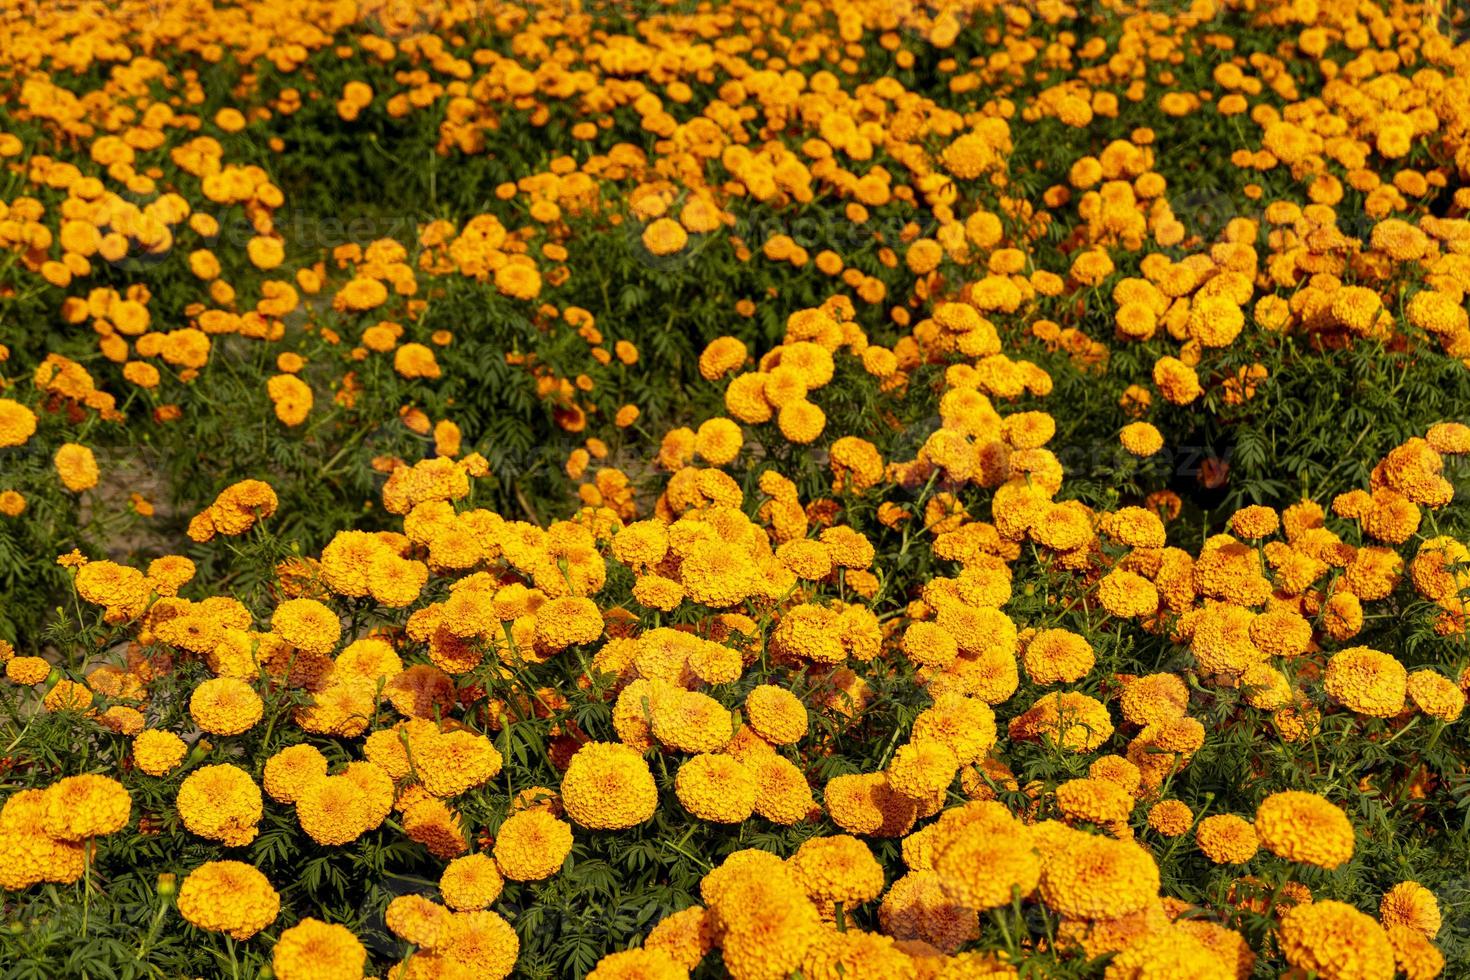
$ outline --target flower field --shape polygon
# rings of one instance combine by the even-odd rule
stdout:
[[[1470,976],[1470,315],[1470,10],[1452,0],[857,0],[836,5],[775,0],[0,0],[0,979],[481,980],[520,978],[808,980],[1422,980]]]

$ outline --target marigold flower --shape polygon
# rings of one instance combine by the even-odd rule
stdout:
[[[37,430],[37,417],[30,408],[12,399],[0,398],[0,448],[24,445]]]
[[[1023,825],[1012,822],[1000,826],[963,830],[936,855],[935,868],[945,894],[966,907],[979,911],[1009,905],[1016,890],[1024,898],[1035,890],[1042,874],[1041,860],[1033,849],[1029,833]]]
[[[1039,892],[1044,902],[1063,915],[1095,919],[1114,918],[1136,911],[1157,896],[1160,882],[1158,869],[1149,853],[1135,843],[1083,834],[1047,858],[1042,867]]]
[[[840,775],[828,781],[824,791],[824,801],[833,822],[848,833],[882,837],[897,837],[907,832],[916,819],[916,804],[914,800],[892,789],[883,773]]]
[[[1041,630],[1029,640],[1022,655],[1022,661],[1032,682],[1043,686],[1056,683],[1070,683],[1079,680],[1090,672],[1095,662],[1095,655],[1092,647],[1083,636],[1062,629]]]
[[[1064,749],[1075,752],[1091,751],[1104,743],[1113,734],[1113,726],[1105,706],[1092,697],[1076,692],[1057,692],[1040,697],[1026,712],[1010,721],[1009,732],[1011,737],[1026,739],[1048,739]]]
[[[849,835],[811,838],[801,845],[787,863],[792,875],[825,917],[835,915],[835,906],[841,904],[844,910],[849,911],[878,897],[884,886],[883,870],[865,843]]]
[[[1064,815],[1072,820],[1085,821],[1100,825],[1115,825],[1126,821],[1133,811],[1134,799],[1130,792],[1110,781],[1089,777],[1080,779],[1067,780],[1057,787],[1055,796],[1058,807]]]
[[[663,951],[657,949],[641,948],[618,951],[604,955],[587,975],[587,980],[681,980],[688,976],[688,970]]]
[[[267,793],[279,803],[294,803],[311,783],[326,777],[328,762],[320,751],[310,744],[303,743],[284,748],[266,761],[263,773],[263,784]]]
[[[1354,849],[1354,830],[1343,810],[1316,794],[1302,791],[1284,791],[1270,795],[1259,805],[1255,817],[1254,826],[1261,843],[1274,854],[1288,860],[1315,865],[1330,870],[1350,859]]]
[[[1134,456],[1142,458],[1151,456],[1162,450],[1164,443],[1163,436],[1155,426],[1147,422],[1137,421],[1124,426],[1120,433],[1120,441],[1125,450]]]
[[[1386,928],[1398,926],[1411,928],[1430,940],[1437,935],[1442,923],[1441,913],[1435,894],[1416,881],[1405,881],[1395,885],[1383,897],[1379,906],[1379,919]]]
[[[75,443],[66,443],[56,451],[53,460],[55,468],[64,486],[75,494],[94,488],[99,483],[100,471],[91,449]]]
[[[1466,696],[1459,686],[1435,671],[1424,669],[1409,673],[1405,687],[1409,698],[1419,710],[1445,723],[1455,722],[1463,712],[1466,704]]]
[[[590,829],[623,829],[634,826],[650,818],[657,806],[657,790],[648,766],[637,751],[621,744],[590,742],[581,747],[572,758],[563,778],[560,791],[567,814],[576,823]]]
[[[1332,698],[1357,713],[1377,717],[1391,717],[1403,711],[1407,688],[1407,672],[1403,665],[1389,655],[1366,647],[1351,647],[1338,652],[1329,660],[1324,678],[1324,688]]]
[[[40,683],[48,677],[52,669],[50,663],[43,658],[32,656],[16,656],[5,662],[6,678],[19,685],[32,686]]]
[[[1395,972],[1394,951],[1383,928],[1369,916],[1342,902],[1325,900],[1291,907],[1282,916],[1277,934],[1283,955],[1288,963],[1304,971],[1314,971],[1320,976],[1356,980],[1392,977]]]
[[[329,607],[314,599],[299,598],[285,600],[276,609],[271,619],[272,629],[293,646],[309,653],[327,654],[336,646],[341,634],[341,623],[337,615]]]
[[[500,827],[493,850],[496,866],[506,878],[516,881],[532,881],[546,879],[559,871],[572,847],[573,835],[571,826],[544,809],[532,809],[511,815]],[[446,893],[446,901],[454,904]]]
[[[199,928],[214,932],[222,932],[239,941],[247,940],[275,921],[280,909],[280,897],[264,874],[253,866],[239,861],[208,861],[189,873],[178,890],[177,901],[180,913],[184,919]]]
[[[797,766],[782,756],[771,754],[754,758],[745,762],[755,777],[757,788],[756,813],[774,823],[788,826],[798,823],[812,813],[816,806],[807,779]]]
[[[503,889],[503,882],[497,859],[484,854],[472,854],[454,859],[446,867],[439,881],[440,892],[447,906],[456,911],[474,911],[486,908],[499,897]],[[512,816],[506,823],[526,815],[540,811],[528,811]],[[495,843],[498,850],[504,833],[504,823]]]
[[[1162,835],[1171,838],[1180,836],[1189,830],[1195,818],[1188,805],[1178,800],[1164,800],[1151,807],[1147,819],[1149,826]]]
[[[202,730],[215,735],[227,736],[241,734],[255,725],[263,715],[263,702],[250,685],[236,678],[220,677],[204,681],[194,691],[190,700],[190,714]]]
[[[450,914],[444,907],[419,895],[400,895],[390,902],[385,911],[385,923],[393,934],[422,949],[431,950],[440,944],[447,929]]]
[[[925,800],[943,792],[952,782],[959,769],[959,761],[954,752],[943,742],[917,739],[902,746],[895,752],[886,772],[889,785],[896,791],[915,800]]]
[[[127,826],[131,813],[132,801],[124,786],[116,780],[103,775],[86,774],[63,778],[46,789],[44,796],[44,829],[46,834],[58,840],[77,842],[113,833]]]
[[[362,980],[368,954],[359,940],[345,926],[327,923],[307,916],[297,924],[283,931],[274,947],[271,964],[275,974],[281,980]]]
[[[177,766],[183,759],[187,751],[187,744],[173,732],[150,729],[139,732],[133,739],[133,757],[135,765],[144,772],[153,776],[162,776]]]
[[[234,847],[249,844],[257,836],[257,827],[263,812],[263,803],[259,788],[244,770],[230,764],[221,764],[196,768],[184,780],[179,789],[176,806],[186,829],[195,834]]]
[[[1196,841],[1202,852],[1215,864],[1243,864],[1256,854],[1259,844],[1254,827],[1251,823],[1235,815],[1221,814],[1204,818],[1195,829]]]

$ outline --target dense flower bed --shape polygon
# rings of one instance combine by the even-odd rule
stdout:
[[[1418,980],[1470,970],[1467,599],[1470,595],[1470,26],[1452,4],[1348,0],[1165,0],[794,3],[152,0],[0,5],[0,915],[4,977],[488,980],[507,977],[947,980],[1001,978]]]

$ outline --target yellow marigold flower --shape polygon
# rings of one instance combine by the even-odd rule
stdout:
[[[1185,405],[1191,403],[1204,393],[1194,369],[1176,358],[1164,357],[1157,361],[1152,373],[1154,385],[1166,400],[1175,405]]]
[[[246,941],[276,920],[280,907],[280,897],[264,874],[253,866],[239,861],[208,861],[190,872],[178,890],[177,901],[181,917],[196,927],[214,932],[222,932],[238,941]]]
[[[743,435],[738,425],[729,419],[716,417],[702,423],[696,433],[695,452],[712,466],[724,466],[734,461],[739,454],[743,443]]]
[[[1189,690],[1177,674],[1147,674],[1126,684],[1120,702],[1126,722],[1145,726],[1163,721],[1171,721],[1184,716],[1189,707]]]
[[[715,381],[745,364],[748,356],[748,350],[745,344],[737,338],[726,336],[716,339],[706,346],[699,359],[699,369],[702,376],[709,381]]]
[[[497,868],[506,878],[517,881],[543,880],[558,872],[573,846],[572,827],[545,809],[532,809],[513,814],[501,826],[497,834],[493,852]]]
[[[441,943],[447,930],[450,914],[446,908],[419,895],[400,895],[390,902],[385,911],[385,924],[392,933],[405,941],[425,950],[432,950]]]
[[[368,799],[360,786],[353,780],[344,775],[324,777],[308,783],[302,790],[296,802],[297,816],[301,826],[314,841],[325,846],[339,846],[353,841],[368,829],[370,821]]]
[[[48,712],[65,711],[85,712],[91,714],[90,707],[93,700],[93,692],[85,685],[66,679],[61,679],[46,693],[42,703],[43,709]]]
[[[1435,894],[1415,881],[1404,881],[1392,887],[1382,898],[1379,908],[1379,919],[1386,928],[1399,926],[1411,928],[1430,940],[1437,935],[1442,923],[1441,913]]]
[[[817,910],[786,868],[776,858],[776,866],[764,875],[747,872],[721,889],[718,898],[711,902],[712,911],[723,928],[721,947],[725,965],[734,977],[785,977],[800,967],[810,946],[822,935],[821,920]]]
[[[813,403],[802,399],[786,402],[781,406],[778,417],[778,426],[783,436],[793,444],[804,445],[813,442],[822,434],[826,424],[826,416],[822,409]]]
[[[879,920],[885,933],[899,940],[917,940],[928,943],[943,953],[952,954],[965,944],[979,938],[978,911],[952,898],[946,893],[941,876],[933,870],[916,870],[906,874],[893,883],[885,895],[879,910]]]
[[[696,756],[681,766],[676,777],[676,793],[681,803],[693,815],[702,820],[719,823],[738,823],[748,818],[754,810],[757,794],[756,778],[745,765],[730,756],[705,754]]]
[[[263,811],[263,803],[259,788],[244,770],[230,764],[222,764],[196,768],[184,780],[178,792],[176,806],[186,829],[195,834],[231,846],[244,846],[254,840]]]
[[[1361,631],[1364,620],[1361,602],[1357,596],[1349,591],[1335,593],[1322,608],[1321,622],[1324,629],[1333,639],[1341,641],[1354,637]],[[1364,661],[1364,664],[1372,668],[1376,662]]]
[[[916,817],[916,805],[914,800],[893,790],[882,772],[836,776],[828,782],[824,791],[824,801],[834,823],[849,833],[880,837],[899,837],[911,829]]]
[[[1079,680],[1090,672],[1095,662],[1095,656],[1092,646],[1084,637],[1063,629],[1047,629],[1037,633],[1026,645],[1021,659],[1032,682],[1041,686],[1062,682],[1070,683]]]
[[[954,661],[958,654],[958,646],[954,637],[939,624],[928,621],[913,622],[906,628],[901,641],[902,649],[914,663],[922,667],[943,667]]]
[[[126,826],[130,818],[132,801],[123,785],[110,777],[92,774],[62,778],[44,791],[44,832],[57,840],[77,842],[112,833]]]
[[[926,739],[908,742],[896,751],[886,771],[889,784],[895,791],[916,800],[926,800],[948,789],[958,771],[959,762],[954,752],[945,743]]]
[[[1273,853],[1288,860],[1315,865],[1331,870],[1351,858],[1354,848],[1354,833],[1352,825],[1343,810],[1316,794],[1302,791],[1283,791],[1268,796],[1258,807],[1254,823],[1257,834],[1262,844]]]
[[[78,594],[87,602],[97,605],[141,612],[141,607],[147,604],[150,588],[147,578],[139,570],[109,561],[89,562],[78,569],[74,581]]]
[[[294,647],[309,653],[327,654],[336,646],[341,634],[341,623],[336,613],[318,600],[304,598],[284,600],[276,609],[271,620],[272,629]]]
[[[1448,422],[1436,424],[1430,427],[1425,437],[1430,447],[1441,453],[1448,454],[1461,454],[1470,453],[1470,426],[1463,423]],[[1466,319],[1470,321],[1470,315],[1461,310]]]
[[[1194,621],[1191,648],[1197,663],[1207,671],[1232,675],[1242,674],[1250,667],[1264,660],[1266,655],[1252,642],[1250,630],[1255,615],[1250,610],[1227,602],[1206,605]]]
[[[911,739],[916,742],[931,741],[945,745],[954,753],[959,765],[968,765],[982,758],[996,743],[996,729],[994,713],[984,701],[954,693],[938,695],[931,707],[920,713],[914,722],[911,732]]]
[[[450,908],[460,912],[481,910],[488,907],[499,897],[503,889],[503,880],[495,859],[485,854],[472,854],[454,859],[446,867],[440,878],[439,887],[445,903]],[[511,816],[511,821],[529,813],[542,811],[527,811]],[[501,844],[497,836],[497,847]]]
[[[1114,782],[1089,777],[1065,781],[1057,787],[1055,794],[1058,807],[1067,818],[1103,825],[1117,824],[1126,821],[1132,813],[1134,802],[1133,796]]]
[[[1142,458],[1154,455],[1163,448],[1163,437],[1157,428],[1150,423],[1139,421],[1124,426],[1120,433],[1120,441],[1125,450],[1135,456]]]
[[[16,490],[2,490],[0,494],[0,515],[13,518],[18,517],[25,511],[27,504],[26,498]]]
[[[673,688],[660,681],[655,683],[651,696],[651,732],[659,742],[677,750],[692,753],[717,751],[729,743],[735,728],[730,711],[716,700],[702,693]]]
[[[215,735],[228,736],[241,734],[255,725],[263,715],[263,702],[249,684],[236,678],[220,677],[204,681],[194,691],[190,700],[190,714],[202,730]]]
[[[1026,712],[1010,721],[1009,732],[1011,737],[1025,739],[1045,739],[1070,752],[1089,752],[1102,745],[1112,734],[1114,729],[1106,707],[1095,699],[1078,692],[1057,692],[1040,697]]]
[[[462,729],[431,735],[414,746],[414,767],[425,789],[432,795],[445,798],[457,796],[489,781],[501,771],[503,759],[489,737]]]
[[[50,664],[44,658],[33,656],[16,656],[7,661],[5,665],[7,679],[22,686],[32,686],[46,680],[52,669]]]
[[[1088,767],[1088,777],[1112,783],[1131,795],[1137,794],[1142,782],[1142,772],[1136,765],[1124,757],[1117,755],[1105,755],[1097,758]]]
[[[271,964],[278,980],[362,980],[368,953],[359,940],[345,926],[328,923],[306,916],[297,924],[282,932],[274,947]]]
[[[757,568],[746,555],[722,542],[702,541],[694,546],[684,558],[680,571],[681,580],[690,598],[699,603],[716,608],[726,608],[743,601],[753,593],[756,587]]]
[[[282,749],[266,761],[263,773],[263,784],[266,792],[279,803],[295,803],[309,785],[326,777],[328,763],[324,755],[311,744],[302,743]]]
[[[848,834],[813,838],[802,844],[787,863],[792,875],[824,917],[835,916],[835,905],[841,904],[847,913],[878,897],[884,886],[883,869],[865,843]]]
[[[602,616],[593,600],[579,596],[565,596],[544,604],[536,613],[536,636],[538,645],[549,651],[557,652],[572,646],[594,642],[602,636],[604,624]]]
[[[790,826],[806,818],[816,807],[809,784],[800,769],[788,759],[778,755],[771,754],[752,758],[745,763],[751,770],[757,783],[756,813],[774,823]]]
[[[519,951],[519,940],[513,928],[500,915],[488,910],[451,914],[443,939],[433,952],[417,954],[416,959],[422,958],[426,967],[438,976],[457,967],[471,976],[488,980],[501,980],[513,971]]]
[[[302,424],[309,414],[314,403],[314,396],[310,387],[299,378],[291,374],[279,374],[267,380],[267,393],[273,404],[274,411],[278,419],[287,426],[296,426]]]
[[[79,493],[95,487],[99,481],[100,471],[91,449],[75,443],[66,443],[56,451],[53,460],[55,468],[64,486],[72,492]]]
[[[623,829],[634,826],[650,818],[657,806],[657,789],[647,764],[637,751],[621,744],[590,742],[581,747],[572,758],[563,778],[560,790],[567,814],[576,823],[590,829]]]
[[[688,234],[684,227],[676,220],[666,217],[657,219],[645,227],[641,237],[642,243],[647,250],[657,256],[666,256],[674,254],[682,250],[688,242]]]
[[[495,271],[494,280],[497,289],[503,294],[515,299],[530,300],[540,295],[542,284],[542,277],[535,267],[529,264],[514,262],[503,265]]]
[[[418,797],[407,805],[400,805],[403,815],[403,827],[409,838],[424,844],[437,857],[447,860],[464,853],[467,848],[464,837],[464,828],[458,814],[439,799]]]
[[[1419,710],[1446,723],[1457,721],[1466,706],[1466,695],[1456,684],[1437,672],[1429,669],[1421,669],[1408,674],[1406,686],[1408,697]]]
[[[805,538],[798,538],[782,542],[776,550],[776,559],[786,568],[798,578],[813,581],[818,581],[827,577],[833,569],[832,555],[828,547],[822,541]]]
[[[1205,817],[1195,829],[1196,841],[1202,852],[1215,864],[1243,864],[1256,854],[1260,845],[1254,828],[1251,823],[1235,815],[1222,814]]]
[[[1110,961],[1106,977],[1110,980],[1179,977],[1188,977],[1192,980],[1236,980],[1239,971],[1229,965],[1226,956],[1239,955],[1235,950],[1226,951],[1214,949],[1191,931],[1191,927],[1182,920],[1177,924],[1159,929],[1130,944]]]
[[[1288,963],[1302,970],[1341,980],[1387,980],[1395,974],[1394,952],[1384,929],[1369,916],[1342,902],[1330,899],[1291,907],[1282,916],[1277,934],[1282,954]]]
[[[1095,919],[1116,918],[1137,911],[1157,897],[1160,884],[1158,868],[1150,854],[1136,843],[1083,834],[1049,857],[1041,869],[1040,896],[1052,909],[1066,916]]]
[[[1164,800],[1151,807],[1148,814],[1147,821],[1150,827],[1163,836],[1171,838],[1180,836],[1189,830],[1193,823],[1194,817],[1188,805],[1178,800]]]
[[[1024,898],[1036,889],[1042,875],[1042,862],[1033,848],[1028,829],[1012,821],[998,825],[964,829],[938,853],[934,866],[946,895],[969,908],[981,911],[1011,904],[1014,889]]]
[[[675,961],[668,953],[655,949],[641,948],[614,952],[603,956],[586,976],[588,980],[684,980],[688,975],[688,969]]]
[[[1407,685],[1407,672],[1403,665],[1390,655],[1365,647],[1351,647],[1338,652],[1329,660],[1324,678],[1324,687],[1329,696],[1357,713],[1377,717],[1392,717],[1404,709]]]
[[[768,684],[755,686],[747,695],[745,702],[745,714],[751,728],[765,740],[776,745],[792,744],[798,741],[808,732],[807,708],[796,696],[786,689]]]
[[[0,398],[0,448],[19,446],[24,444],[37,431],[37,417],[30,408],[12,399]]]
[[[1385,931],[1393,950],[1396,969],[1409,980],[1433,980],[1442,974],[1446,964],[1444,955],[1421,933],[1406,926],[1386,926]]]
[[[174,768],[183,760],[187,747],[183,740],[173,733],[167,731],[150,729],[139,732],[133,739],[133,759],[137,768],[152,776],[162,776]]]
[[[707,910],[697,905],[664,917],[652,929],[642,945],[645,949],[662,951],[686,970],[694,970],[714,946],[714,933],[712,917]]]
[[[435,379],[441,376],[441,370],[433,350],[425,345],[417,343],[405,343],[397,348],[394,354],[394,370],[405,379]]]

